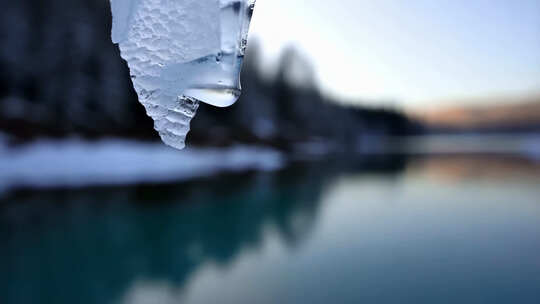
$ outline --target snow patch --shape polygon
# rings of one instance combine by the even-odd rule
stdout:
[[[220,172],[227,172],[249,170],[275,170],[284,166],[284,158],[281,153],[273,149],[249,146],[236,146],[228,148],[190,148],[181,152],[157,143],[150,143],[113,139],[90,142],[74,139],[61,141],[43,140],[22,146],[8,147],[0,141],[0,190],[7,190],[18,187],[34,187],[38,188],[57,187],[73,187],[95,185],[106,185],[177,181],[206,176],[210,176]]]

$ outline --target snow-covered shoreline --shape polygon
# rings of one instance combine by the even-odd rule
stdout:
[[[0,133],[0,192],[20,187],[39,188],[96,186],[103,185],[128,185],[142,183],[174,182],[215,175],[222,172],[239,172],[247,170],[267,171],[282,168],[287,160],[291,161],[321,158],[333,154],[332,146],[325,146],[321,143],[304,145],[294,155],[287,155],[268,147],[239,145],[225,148],[196,148],[192,147],[179,151],[158,142],[148,142],[120,139],[104,139],[96,141],[87,141],[75,138],[59,140],[43,139],[17,146],[9,146],[9,136]],[[371,144],[362,146],[372,149],[357,151],[354,155],[361,157],[372,155],[397,154],[427,156],[449,155],[501,154],[519,156],[535,162],[540,160],[540,148],[537,134],[516,136],[429,136],[371,140]],[[382,144],[382,149],[377,149],[373,142]]]
[[[0,192],[19,187],[43,188],[133,184],[138,183],[180,181],[198,177],[210,176],[222,172],[237,172],[247,170],[275,170],[281,168],[285,161],[281,153],[273,149],[250,146],[236,146],[225,148],[191,148],[181,151],[170,148],[162,144],[115,139],[109,139],[92,142],[76,139],[66,140],[41,140],[20,146],[10,147],[0,140]]]

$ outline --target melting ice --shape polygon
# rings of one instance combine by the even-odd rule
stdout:
[[[163,141],[168,145],[180,149],[185,146],[185,138],[190,128],[189,124],[196,112],[200,102],[220,107],[230,106],[238,99],[241,90],[239,77],[247,41],[247,35],[255,0],[110,0],[113,18],[112,41],[119,44],[122,58],[126,60],[130,70],[131,78],[139,99],[146,109],[147,114],[154,119],[154,125]]]

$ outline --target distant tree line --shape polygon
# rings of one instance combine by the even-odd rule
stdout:
[[[44,136],[62,137],[74,135],[92,138],[108,136],[117,136],[142,139],[157,139],[151,119],[146,116],[131,85],[127,66],[120,58],[118,49],[110,40],[111,17],[108,1],[80,0],[51,0],[45,1],[20,0],[0,2],[0,106],[0,131],[22,139]],[[325,141],[344,146],[355,144],[358,138],[364,136],[406,135],[421,132],[421,126],[395,110],[345,106],[320,94],[310,78],[313,74],[307,62],[293,49],[285,49],[278,64],[276,76],[270,80],[264,79],[260,72],[257,44],[251,44],[242,75],[243,93],[236,105],[225,109],[202,105],[192,124],[192,129],[187,141],[193,144],[227,145],[233,142],[262,143],[287,148],[296,142]]]

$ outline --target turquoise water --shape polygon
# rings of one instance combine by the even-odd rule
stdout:
[[[0,198],[0,235],[3,241],[0,252],[0,303],[420,303],[540,303],[540,164],[517,157],[479,157],[383,158],[317,162],[294,165],[277,173],[254,173],[219,177],[179,184],[41,191],[37,192],[20,191]]]

